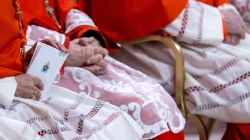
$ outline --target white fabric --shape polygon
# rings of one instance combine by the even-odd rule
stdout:
[[[230,4],[224,4],[220,6],[219,5],[218,9],[223,10],[230,9],[234,10],[234,12],[240,15],[239,11],[232,5]]]
[[[196,114],[200,114],[226,122],[239,123],[250,123],[250,112],[249,108],[250,104],[250,63],[249,59],[250,53],[249,49],[250,39],[250,35],[246,34],[246,39],[237,46],[233,46],[222,43],[219,45],[215,45],[211,46],[202,44],[192,44],[180,43],[185,61],[186,79],[185,85],[186,99],[190,112]],[[174,95],[174,76],[173,72],[174,58],[172,51],[161,43],[152,42],[150,43],[144,43],[125,47],[113,55],[114,58],[136,69],[141,71],[154,78],[165,87],[164,88],[170,93]],[[215,34],[219,32],[209,32],[211,33],[202,34],[202,39],[206,40],[213,36],[218,38],[206,43],[212,44],[222,39],[220,36]],[[186,27],[186,31],[191,30],[190,32],[185,32],[184,37],[186,33],[191,33],[189,42],[196,40],[198,29],[190,28]],[[213,25],[214,20],[205,15],[204,18],[208,18],[206,25],[211,24],[211,26],[204,26],[204,28],[213,28],[217,29],[221,28],[221,24],[217,24]],[[196,19],[188,20],[188,24],[198,27]],[[190,8],[199,6],[195,2],[190,2]],[[201,14],[201,12],[196,12]],[[177,30],[181,28],[176,28]]]
[[[40,140],[41,138],[27,123],[19,121],[13,119],[9,119],[9,117],[0,117],[0,139],[3,140]]]
[[[107,101],[114,105],[119,107],[123,110],[127,112],[140,126],[146,133],[143,138],[151,139],[163,133],[170,131],[174,133],[178,133],[184,129],[185,124],[185,120],[179,110],[174,101],[168,93],[156,82],[147,76],[119,62],[108,56],[104,59],[109,63],[105,71],[105,74],[101,76],[96,76],[86,70],[80,68],[72,67],[66,67],[65,72],[58,84],[58,85],[69,89],[78,93],[84,92],[89,96],[100,100]]]
[[[62,44],[64,44],[66,38],[65,35],[52,30],[51,29],[49,33],[48,31],[49,30],[40,26],[33,25],[29,25],[27,28],[26,35],[27,44],[28,48],[25,50],[29,50],[31,46],[33,46],[34,45],[36,41],[44,40],[45,39],[49,39],[54,40]],[[43,35],[46,34],[46,36]]]
[[[66,18],[66,29],[65,33],[67,34],[73,30],[74,29],[78,27],[83,25],[88,26],[96,27],[94,23],[90,17],[86,14],[76,9],[73,9],[69,11]]]
[[[185,120],[173,99],[159,84],[147,76],[107,56],[105,59],[109,63],[105,70],[105,74],[101,76],[96,76],[84,69],[75,67],[65,67],[65,73],[61,76],[61,80],[56,83],[58,85],[79,93],[83,93],[89,96],[100,100],[109,102],[127,112],[145,132],[144,139],[152,139],[164,133],[171,131],[174,133],[180,133],[184,128],[185,124]],[[26,34],[28,40],[28,44],[32,44],[33,40],[39,40],[47,38],[50,38],[59,42],[63,43],[60,36],[64,36],[66,35],[35,25],[28,25],[29,29]],[[85,14],[79,11],[71,10],[71,12],[67,14],[67,30],[70,29],[70,32],[82,25],[86,23],[92,23],[92,20],[84,21],[90,19],[85,17]]]
[[[178,17],[178,18],[174,20],[171,24],[165,27],[164,30],[171,34],[173,36],[177,37],[178,40],[181,41],[193,44],[193,43],[200,44],[219,45],[224,39],[222,17],[218,9],[200,2],[197,2],[193,0],[189,0],[189,2],[185,9],[184,9]]]
[[[144,131],[127,115],[117,107],[105,102],[88,97],[83,94],[79,94],[57,86],[52,86],[47,95],[42,98],[41,101],[37,101],[15,97],[12,106],[5,108],[0,108],[0,116],[5,118],[14,119],[7,123],[0,119],[0,123],[6,125],[9,131],[3,136],[9,139],[14,138],[17,134],[27,139],[30,139],[35,136],[34,132],[44,139],[79,139],[102,140],[105,138],[109,140],[116,140],[123,133],[124,140],[139,140],[144,133]],[[15,119],[17,126],[11,124]],[[29,136],[27,132],[31,132]],[[25,124],[21,122],[26,122]]]
[[[0,105],[7,106],[8,106],[12,103],[16,89],[17,85],[16,81],[14,77],[10,77],[6,78],[0,79]]]

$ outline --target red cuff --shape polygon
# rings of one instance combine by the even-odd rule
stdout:
[[[224,40],[222,41],[226,41],[227,40],[228,32],[227,26],[225,20],[222,18],[223,32],[224,36]]]
[[[101,35],[101,37],[104,43],[103,45],[105,45],[102,47],[108,48],[108,45],[106,40],[104,36],[101,31],[100,31],[95,27],[87,25],[83,25],[79,26],[68,33],[67,36],[69,36],[74,39],[82,37],[85,33],[91,30],[96,32]]]

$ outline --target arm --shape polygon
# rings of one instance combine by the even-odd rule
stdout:
[[[9,106],[12,102],[14,98],[15,90],[16,92],[17,85],[16,81],[14,77],[10,77],[6,78],[0,79],[0,104],[4,106]]]
[[[49,39],[57,42],[64,45],[66,48],[70,48],[69,47],[70,40],[69,37],[65,36],[65,35],[55,31],[48,29],[45,28],[40,26],[33,25],[29,25],[27,29],[26,35],[27,43],[28,46],[26,47],[32,46],[34,45],[36,41],[44,40],[45,39]]]
[[[171,24],[164,28],[164,30],[168,32],[168,33],[176,38],[180,41],[192,44],[200,43],[198,44],[216,45],[220,44],[224,40],[226,39],[227,35],[227,29],[225,23],[221,14],[217,8],[204,4],[200,2],[193,1],[189,1],[189,3],[187,6],[178,17],[178,18],[174,20]]]
[[[90,18],[84,13],[78,10],[79,9],[79,5],[71,0],[55,0],[54,3],[54,7],[57,18],[60,24],[63,28],[65,32],[66,36],[70,37],[71,40],[83,37],[95,37],[101,43],[103,47],[107,47],[107,44],[105,39],[103,35],[98,29]]]
[[[71,9],[67,15],[66,22],[66,28],[65,32],[70,38],[74,39],[82,37],[94,37],[103,45],[101,46],[107,47],[106,41],[104,36],[101,31],[97,28],[92,20],[92,19],[89,18],[89,16],[82,12],[76,9]]]

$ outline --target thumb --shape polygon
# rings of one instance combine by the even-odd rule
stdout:
[[[37,77],[33,76],[31,76],[31,78],[33,81],[35,86],[41,90],[45,89],[44,88],[44,85],[41,80]]]
[[[28,50],[25,56],[25,62],[28,66],[33,56],[35,49],[37,45],[37,41],[32,47],[30,50]]]
[[[80,38],[79,41],[79,45],[83,46],[87,46],[88,45],[88,41],[84,38]]]
[[[242,28],[240,28],[237,33],[241,39],[245,39],[246,33],[244,29]]]

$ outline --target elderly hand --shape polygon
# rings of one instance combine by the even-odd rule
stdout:
[[[91,72],[96,75],[101,75],[105,73],[105,69],[108,64],[108,62],[104,60],[105,55],[97,54],[93,56],[86,61],[88,61],[88,65],[83,67],[85,69]],[[88,46],[93,47],[102,47],[100,42],[94,37],[86,37],[79,39],[79,45],[83,46],[84,47]]]
[[[57,42],[53,41],[49,39],[44,39],[46,40],[39,41],[50,46],[57,49],[61,50],[63,52],[68,53],[68,50],[61,44]],[[35,43],[31,49],[26,53],[25,62],[26,67],[28,66],[30,62],[35,51],[35,49],[37,45],[37,43]]]
[[[17,83],[17,87],[16,89],[15,96],[18,97],[30,99],[34,97],[32,96],[35,96],[37,100],[40,99],[40,91],[43,90],[44,86],[40,79],[36,77],[28,75],[29,74],[22,74],[14,77]]]
[[[223,42],[234,46],[235,46],[239,44],[241,39],[239,36],[232,34],[234,35],[229,34],[227,37],[227,40]]]
[[[82,39],[76,39],[70,42],[69,52],[69,55],[66,61],[66,65],[69,66],[83,67],[92,65],[92,64],[100,62],[103,58],[104,56],[108,54],[107,50],[104,48],[95,46],[91,46],[85,42],[87,44],[79,45],[83,42],[80,43],[80,40]]]
[[[233,10],[231,9],[227,9],[223,10],[220,10],[220,11],[224,17],[224,19],[226,23],[229,35],[228,40],[236,39],[236,37],[231,37],[229,36],[234,35],[238,36],[239,39],[244,39],[245,37],[246,32],[244,28],[243,29],[244,25],[245,27],[244,22],[241,16]],[[227,41],[224,43],[231,43],[231,41]],[[230,44],[233,45],[235,44]],[[237,46],[237,43],[236,44]]]
[[[79,45],[84,46],[88,46],[89,45],[98,47],[102,47],[100,42],[94,37],[83,37],[79,39]]]

